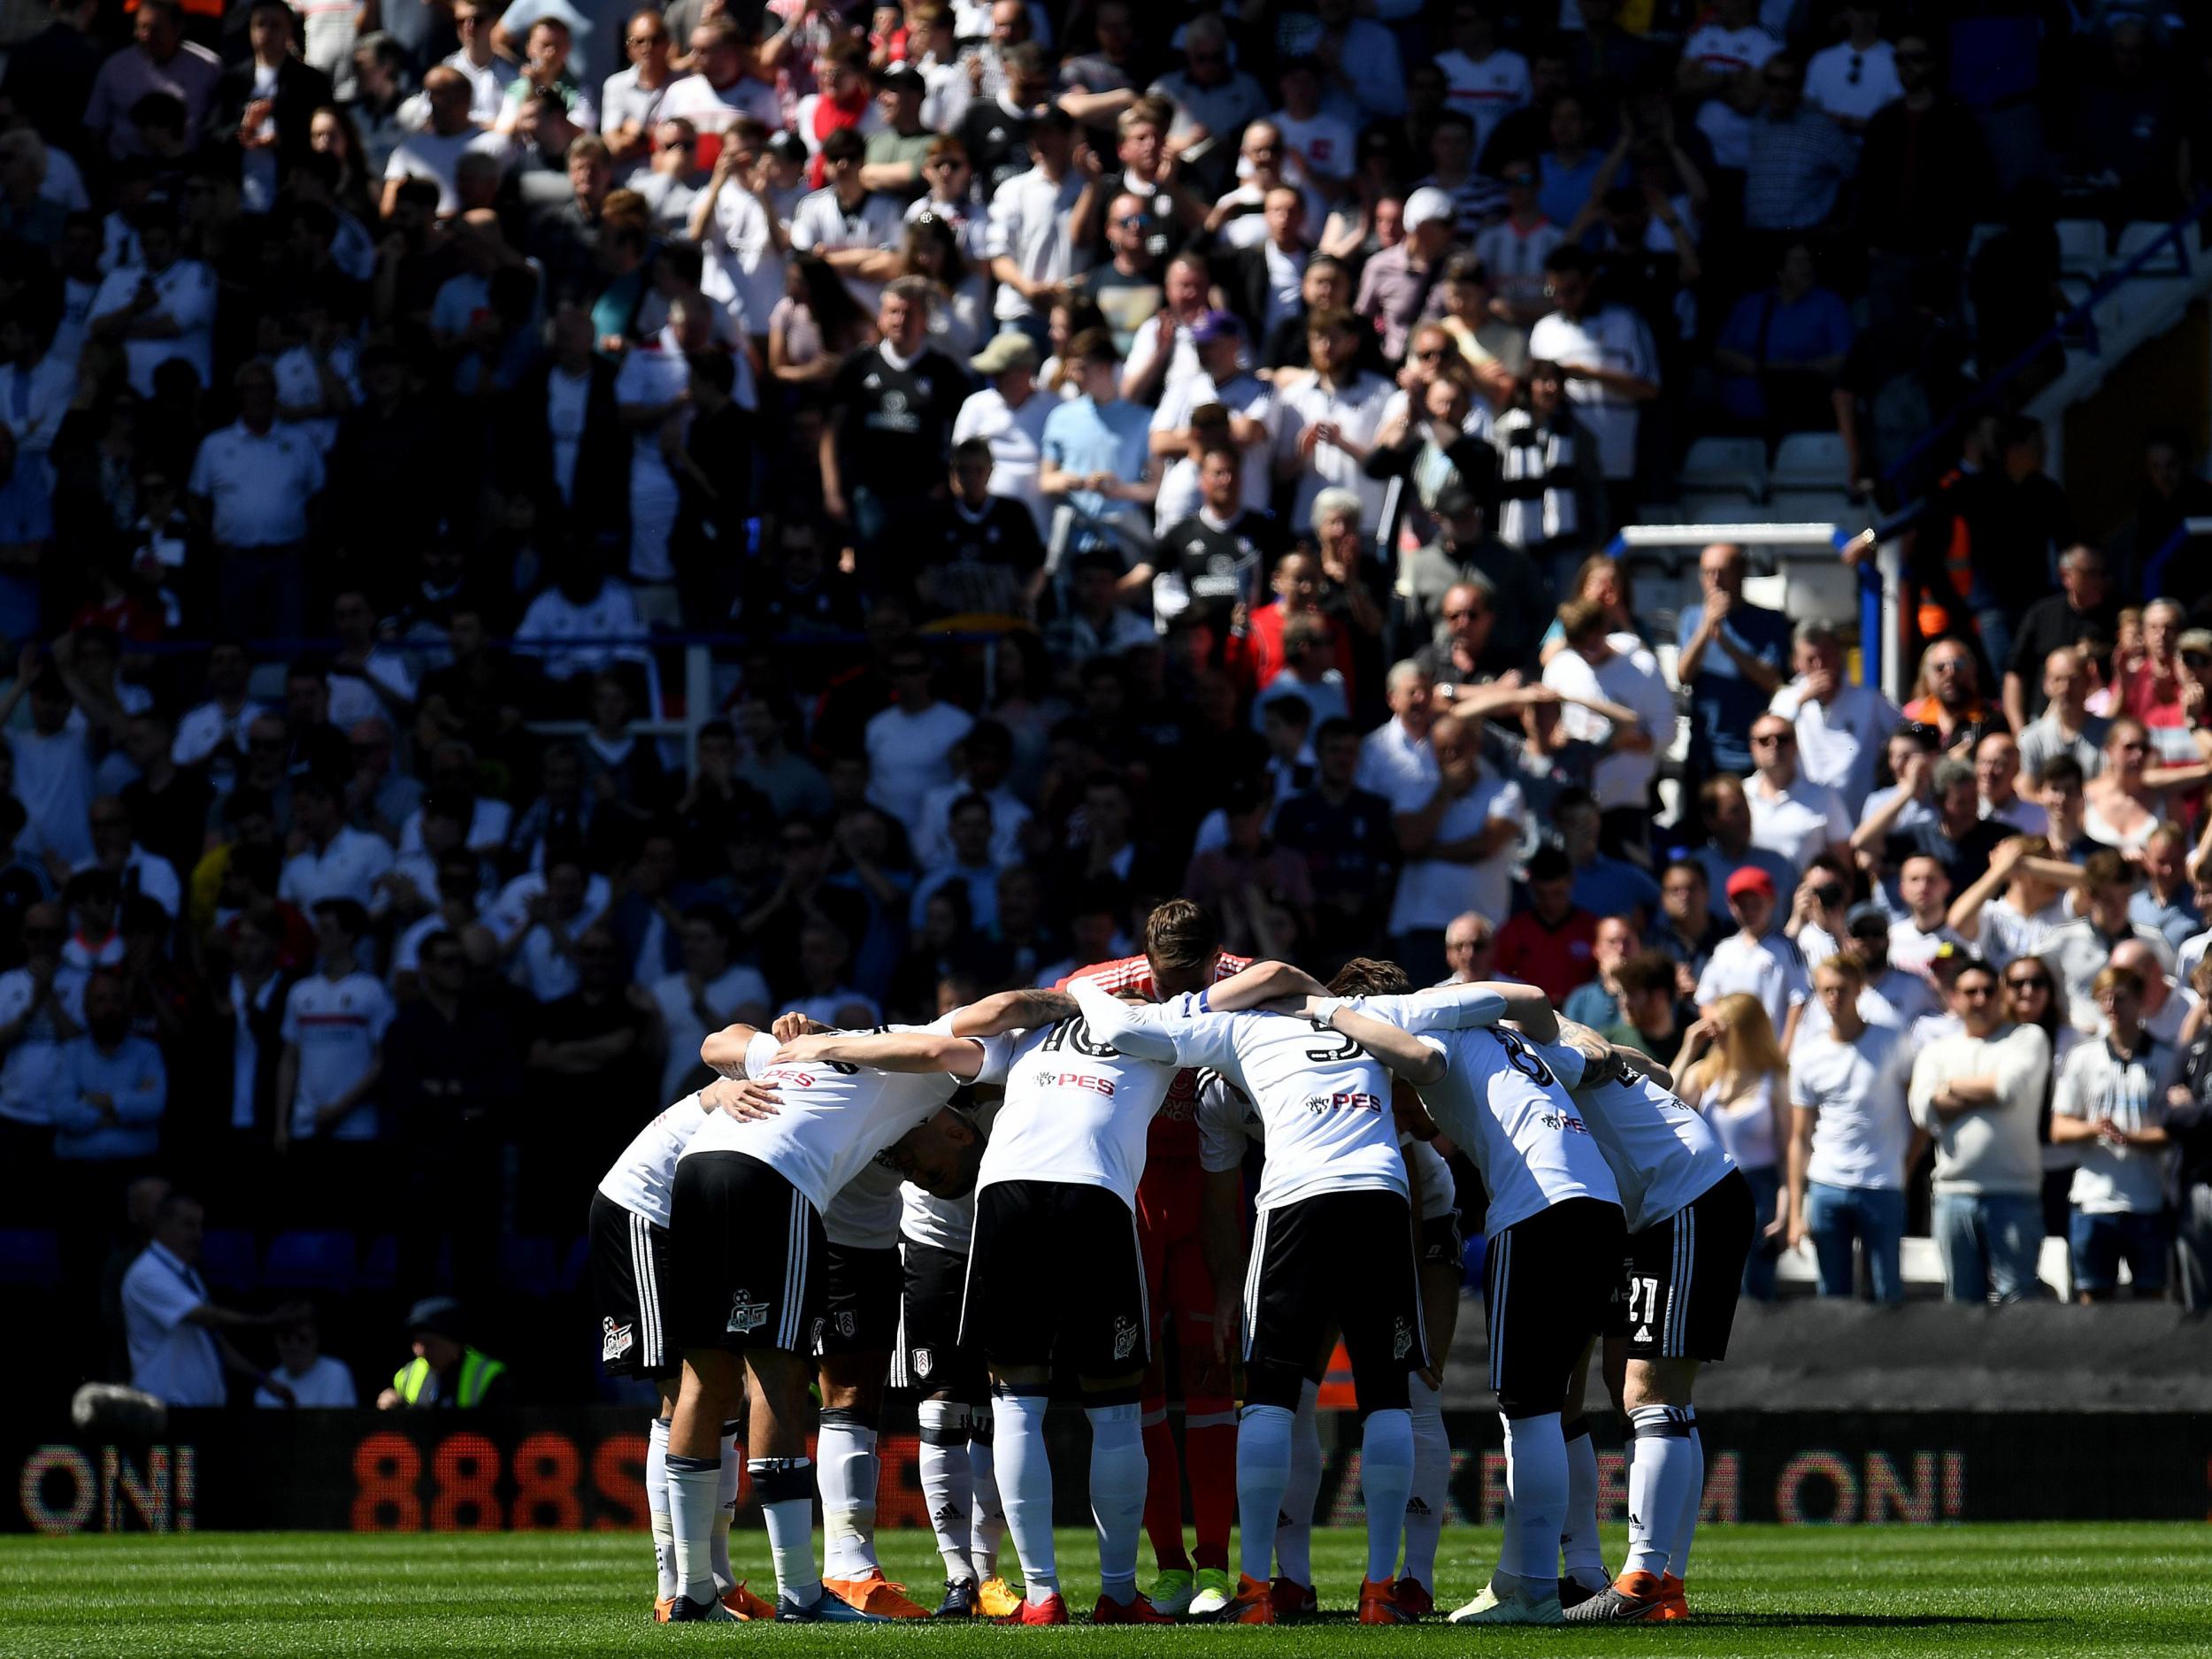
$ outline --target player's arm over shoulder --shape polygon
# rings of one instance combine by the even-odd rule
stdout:
[[[942,1020],[934,1025],[870,1033],[833,1032],[802,1036],[783,1046],[775,1057],[780,1064],[850,1064],[880,1071],[905,1073],[944,1073],[972,1081],[982,1071],[987,1056],[986,1045],[978,1039],[954,1035]]]
[[[958,1038],[985,1038],[1050,1025],[1078,1013],[1079,1005],[1069,991],[1025,988],[995,994],[955,1010],[949,1018],[951,1032]]]
[[[764,1035],[753,1026],[741,1023],[733,1024],[708,1035],[701,1045],[700,1060],[720,1077],[742,1079],[749,1075],[747,1058],[749,1048]]]

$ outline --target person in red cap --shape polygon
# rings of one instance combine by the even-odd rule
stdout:
[[[1727,995],[1740,992],[1755,995],[1766,1010],[1786,1053],[1809,990],[1802,962],[1792,942],[1773,927],[1777,909],[1777,889],[1770,873],[1755,866],[1743,866],[1731,873],[1724,885],[1730,914],[1740,930],[1719,943],[1699,980],[1696,994],[1701,1017],[1708,1016],[1713,1004]]]

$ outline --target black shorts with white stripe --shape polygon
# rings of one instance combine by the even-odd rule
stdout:
[[[1362,1410],[1403,1409],[1409,1405],[1408,1374],[1427,1364],[1426,1339],[1408,1205],[1404,1196],[1389,1191],[1361,1190],[1322,1194],[1261,1211],[1256,1221],[1243,1296],[1248,1403],[1293,1407],[1332,1326],[1340,1330]]]
[[[979,1190],[958,1344],[997,1368],[1062,1365],[1083,1379],[1108,1379],[1143,1371],[1148,1363],[1149,1305],[1133,1211],[1114,1191],[1096,1185],[1040,1180],[995,1182]]]
[[[740,1152],[711,1149],[680,1158],[672,1193],[671,1261],[675,1293],[671,1327],[680,1348],[778,1349],[806,1355],[819,1310],[820,1262],[826,1248],[820,1217],[805,1196],[775,1169]]]
[[[910,1388],[924,1396],[937,1395],[978,1406],[987,1405],[990,1397],[981,1356],[972,1348],[962,1345],[959,1335],[962,1305],[968,1271],[968,1255],[909,1240],[903,1243],[899,1348],[894,1356],[893,1386]]]
[[[655,1378],[674,1374],[681,1362],[669,1334],[668,1313],[672,1294],[668,1231],[599,1193],[594,1193],[588,1227],[589,1272],[600,1322],[603,1367],[611,1376]]]
[[[823,1254],[822,1311],[814,1326],[813,1347],[818,1356],[848,1354],[890,1356],[897,1338],[902,1273],[899,1248],[870,1248],[830,1242]]]
[[[1486,1301],[1491,1387],[1509,1418],[1560,1411],[1573,1368],[1591,1339],[1603,1332],[1623,1248],[1624,1224],[1619,1205],[1586,1196],[1564,1200],[1505,1228],[1488,1241],[1486,1262]]]
[[[1756,1198],[1740,1171],[1732,1170],[1698,1198],[1669,1218],[1627,1238],[1621,1274],[1614,1288],[1607,1335],[1625,1340],[1631,1357],[1717,1361],[1725,1358],[1742,1276],[1758,1226]]]

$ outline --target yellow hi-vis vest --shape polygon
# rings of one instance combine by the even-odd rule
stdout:
[[[506,1369],[503,1363],[491,1359],[472,1347],[465,1348],[458,1374],[457,1388],[451,1402],[462,1409],[471,1409],[480,1403],[485,1391]],[[417,1357],[395,1373],[392,1386],[403,1405],[416,1406],[434,1373],[426,1359]]]

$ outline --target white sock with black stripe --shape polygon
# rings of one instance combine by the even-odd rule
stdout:
[[[1690,1444],[1686,1409],[1651,1404],[1631,1410],[1629,1417],[1634,1438],[1629,1476],[1630,1540],[1624,1571],[1663,1575],[1673,1554],[1689,1487],[1696,1474],[1697,1457]]]
[[[843,1581],[863,1578],[878,1570],[872,1553],[879,1465],[876,1455],[877,1428],[865,1414],[852,1409],[827,1409],[820,1412],[816,1455],[823,1511],[825,1577]]]
[[[1505,1419],[1506,1484],[1513,1502],[1519,1586],[1525,1594],[1540,1598],[1555,1596],[1559,1542],[1566,1509],[1568,1467],[1558,1411]]]
[[[678,1594],[681,1587],[677,1573],[673,1522],[672,1517],[668,1472],[665,1463],[669,1423],[656,1416],[650,1426],[644,1476],[657,1565],[657,1599],[667,1601]]]
[[[1435,1563],[1448,1494],[1452,1456],[1448,1438],[1441,1419],[1440,1394],[1417,1374],[1408,1381],[1414,1447],[1413,1477],[1404,1524],[1404,1553],[1402,1576],[1433,1591],[1435,1582]]]
[[[975,1580],[976,1571],[970,1556],[972,1515],[972,1469],[970,1448],[970,1407],[956,1401],[925,1400],[918,1403],[919,1479],[932,1527],[949,1584]]]
[[[1675,1534],[1666,1571],[1677,1578],[1686,1579],[1692,1546],[1701,1515],[1705,1468],[1705,1459],[1694,1406],[1680,1408],[1686,1424],[1691,1467],[1682,1489],[1683,1507],[1677,1518]]]

